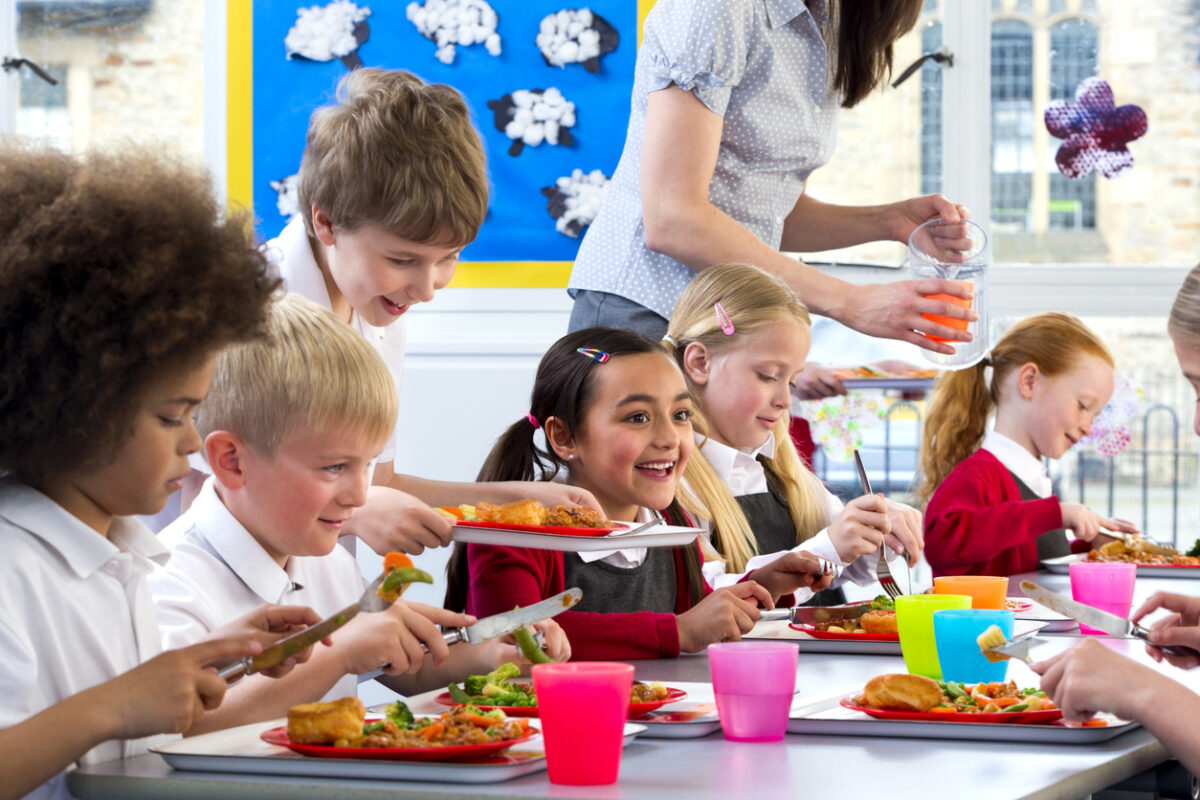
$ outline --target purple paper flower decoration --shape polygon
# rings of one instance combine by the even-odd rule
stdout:
[[[1044,119],[1048,131],[1057,138],[1064,140],[1054,157],[1061,173],[1070,178],[1082,178],[1094,168],[1107,179],[1116,177],[1132,166],[1134,160],[1126,145],[1147,132],[1147,118],[1143,109],[1135,104],[1115,107],[1111,87],[1102,78],[1090,77],[1081,82],[1076,89],[1075,102],[1053,101],[1046,108]]]

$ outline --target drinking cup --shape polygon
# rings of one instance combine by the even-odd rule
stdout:
[[[938,659],[943,679],[963,683],[1004,682],[1008,667],[1008,658],[993,662],[984,657],[977,641],[978,636],[993,625],[998,626],[1007,639],[1012,637],[1015,617],[1014,612],[1006,610],[972,608],[968,609],[945,609],[934,611],[932,615]]]
[[[976,311],[980,318],[974,322],[933,314],[923,315],[927,320],[971,333],[974,338],[969,342],[961,342],[926,333],[931,340],[953,344],[955,351],[951,356],[937,353],[921,348],[921,353],[929,361],[950,369],[961,369],[977,363],[987,353],[987,273],[990,257],[987,234],[974,222],[947,223],[940,219],[933,219],[916,228],[910,236],[908,243],[911,272],[914,279],[946,279],[966,283],[971,288],[971,298],[965,299],[944,293],[926,295],[931,299],[943,300]]]
[[[623,743],[623,733],[630,703],[634,669],[633,665],[613,662],[573,662],[533,665],[532,673],[547,762],[548,777],[552,783],[574,785],[612,784],[617,780]]]
[[[1125,618],[1130,616],[1136,573],[1136,565],[1131,563],[1080,562],[1070,564],[1069,571],[1073,600]],[[1107,635],[1102,631],[1080,623],[1080,633],[1088,635]]]
[[[967,595],[972,598],[971,609],[1004,609],[1007,601],[1008,578],[1001,576],[988,576],[964,575],[962,576],[944,576],[934,578],[934,594],[958,594]]]
[[[798,647],[788,642],[743,641],[711,644],[707,650],[718,714],[725,737],[729,740],[751,742],[778,741],[784,736],[795,689]]]
[[[903,658],[909,673],[924,675],[937,680],[942,678],[938,657],[932,617],[934,611],[942,609],[970,609],[971,597],[967,595],[933,594],[902,595],[895,600],[897,626]]]

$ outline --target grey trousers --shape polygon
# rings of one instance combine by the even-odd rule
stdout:
[[[632,300],[611,293],[589,290],[578,290],[570,317],[568,331],[573,332],[587,327],[602,326],[633,330],[655,341],[660,341],[667,331],[668,320]]]

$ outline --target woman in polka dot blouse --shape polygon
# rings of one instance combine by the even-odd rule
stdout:
[[[951,340],[969,339],[967,332],[921,321],[921,313],[974,318],[974,312],[924,295],[940,293],[968,297],[966,288],[944,281],[906,281],[882,285],[854,286],[799,262],[782,252],[816,252],[882,239],[905,242],[914,227],[937,215],[952,223],[966,217],[966,210],[938,194],[870,207],[835,206],[805,194],[806,178],[833,156],[839,107],[852,107],[870,93],[891,70],[892,43],[916,24],[922,0],[776,0],[659,0],[647,18],[637,63],[627,141],[604,205],[581,245],[568,288],[575,300],[570,330],[596,325],[628,327],[658,339],[665,334],[673,303],[696,271],[721,262],[750,262],[782,277],[812,309],[866,334],[908,341],[937,352],[952,353],[953,348],[915,333],[915,327]]]

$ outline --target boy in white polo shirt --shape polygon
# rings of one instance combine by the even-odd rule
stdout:
[[[165,571],[151,579],[165,644],[172,646],[188,643],[264,602],[301,603],[326,616],[356,601],[365,585],[353,556],[335,544],[348,519],[364,503],[373,460],[390,435],[397,411],[396,391],[384,362],[362,337],[327,310],[294,294],[270,306],[266,337],[227,349],[217,360],[211,392],[198,412],[197,422],[212,473],[189,510],[159,535],[172,552]],[[203,721],[203,728],[220,727],[222,714],[267,719],[282,716],[293,704],[355,695],[358,675],[383,666],[390,677],[419,672],[415,676],[384,681],[404,694],[420,691],[518,658],[516,647],[499,641],[448,649],[434,623],[461,627],[474,621],[468,616],[401,600],[384,612],[359,615],[332,636],[332,647],[318,649],[308,663],[275,682],[251,676],[232,688],[226,708]],[[570,649],[556,623],[542,623],[552,657],[567,658]]]
[[[1,147],[0,166],[0,320],[0,549],[0,795],[66,798],[65,770],[73,763],[98,763],[143,752],[150,735],[183,731],[224,696],[225,683],[207,668],[262,650],[248,639],[213,641],[162,654],[147,577],[167,555],[152,533],[133,516],[158,513],[187,470],[186,456],[201,445],[190,416],[208,389],[213,353],[226,344],[255,335],[275,281],[244,233],[244,218],[225,215],[202,176],[143,153],[88,156],[87,162],[61,153]],[[258,614],[260,627],[286,629],[318,619],[306,610]]]

